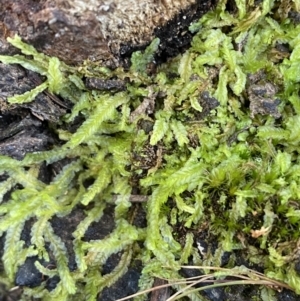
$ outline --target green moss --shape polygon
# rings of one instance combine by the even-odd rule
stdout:
[[[132,69],[127,73],[121,69],[109,71],[99,67],[92,68],[88,63],[79,68],[70,67],[57,60],[38,53],[16,37],[9,41],[25,54],[12,57],[0,56],[3,63],[17,63],[48,78],[38,89],[47,89],[75,103],[72,112],[62,119],[61,123],[70,123],[79,113],[86,119],[75,133],[63,131],[57,126],[56,130],[64,144],[48,151],[28,154],[21,162],[1,155],[0,174],[6,174],[10,177],[0,185],[0,197],[15,187],[9,201],[0,205],[0,234],[6,233],[3,261],[5,273],[1,276],[12,283],[17,269],[27,257],[36,255],[47,260],[48,256],[44,243],[48,242],[58,264],[54,271],[36,264],[45,275],[59,275],[61,280],[56,289],[50,292],[43,288],[25,289],[26,295],[52,300],[72,300],[74,293],[80,298],[87,297],[94,301],[99,291],[123,275],[131,261],[137,242],[145,243],[137,255],[143,262],[144,268],[140,283],[140,289],[150,288],[155,277],[180,278],[179,269],[192,256],[194,264],[200,264],[193,243],[193,234],[204,226],[219,242],[218,252],[206,258],[206,265],[219,265],[223,251],[243,250],[249,247],[249,260],[256,256],[266,269],[264,274],[287,283],[300,295],[300,278],[293,268],[298,251],[299,229],[300,172],[299,147],[300,138],[299,53],[300,25],[285,16],[276,1],[266,0],[256,7],[251,1],[236,1],[237,11],[232,14],[225,10],[226,0],[221,0],[214,11],[207,14],[190,28],[197,32],[188,51],[158,68],[156,76],[147,75],[147,64],[152,60],[159,41],[155,40],[145,52],[134,53]],[[73,234],[75,241],[74,246],[78,268],[73,272],[68,271],[65,245],[54,233],[49,220],[55,215],[66,216],[78,204],[88,207],[87,215]],[[89,224],[101,217],[106,206],[111,203],[115,194],[119,195],[115,208],[116,228],[106,239],[87,242],[81,240]],[[276,88],[276,96],[281,100],[278,109],[279,119],[270,111],[257,111],[248,105],[251,86],[272,83]],[[113,74],[121,79],[126,76],[131,79],[126,91],[111,93],[86,90],[80,78],[92,75],[107,77]],[[147,229],[139,229],[131,224],[128,215],[133,178],[138,179],[139,192],[150,197],[144,207],[147,213]],[[38,179],[36,169],[45,161],[50,164],[63,158],[72,158],[73,162],[64,168],[48,186]],[[154,114],[147,115],[146,110],[132,122],[131,113],[140,106],[151,91],[156,94]],[[121,262],[109,275],[102,276],[99,268],[111,254],[124,250]],[[20,235],[25,221],[32,217],[37,217],[32,229],[31,246],[25,247]],[[21,96],[11,97],[10,102],[30,102],[38,92],[37,88]],[[204,92],[220,104],[207,111],[200,99]],[[154,123],[153,131],[144,131],[139,124],[145,120]],[[187,233],[185,242],[176,231],[179,223]],[[250,75],[264,74],[255,83],[246,78]],[[93,178],[93,184],[86,189],[83,182]],[[296,1],[290,1],[290,9],[297,11]],[[193,293],[192,300],[202,300]]]

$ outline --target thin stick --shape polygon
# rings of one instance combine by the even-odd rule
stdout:
[[[149,198],[149,196],[145,195],[130,195],[129,197],[129,201],[134,203],[138,203],[147,202]],[[113,202],[117,201],[117,200],[119,196],[120,195],[114,195],[112,198]]]

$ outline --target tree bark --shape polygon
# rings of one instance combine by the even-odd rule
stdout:
[[[17,34],[21,36],[23,40],[31,44],[39,51],[51,56],[55,56],[70,64],[79,64],[85,59],[108,62],[117,66],[135,50],[143,48],[156,36],[161,38],[160,57],[165,57],[175,55],[189,44],[191,37],[188,27],[191,22],[197,19],[214,6],[217,0],[77,0],[0,0],[0,53],[9,54],[15,51],[7,42],[6,38]]]

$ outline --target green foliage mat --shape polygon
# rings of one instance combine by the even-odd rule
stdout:
[[[141,260],[144,267],[140,281],[140,290],[151,287],[155,276],[169,279],[180,278],[179,269],[191,259],[195,265],[219,266],[223,251],[247,250],[250,262],[263,263],[265,275],[284,282],[300,294],[300,278],[294,268],[299,256],[300,188],[300,99],[299,95],[300,69],[300,48],[299,1],[278,1],[266,0],[256,4],[252,1],[236,0],[236,10],[226,11],[226,1],[222,0],[215,9],[190,26],[190,30],[196,33],[189,50],[159,67],[154,76],[148,70],[160,41],[154,40],[145,52],[133,53],[131,70],[109,70],[89,61],[79,68],[70,67],[55,58],[47,57],[21,41],[17,36],[9,41],[22,51],[23,55],[0,56],[0,61],[9,64],[19,64],[46,77],[46,81],[31,91],[7,99],[11,103],[31,102],[38,93],[46,89],[74,103],[72,111],[61,120],[61,124],[71,123],[79,115],[86,119],[74,134],[57,125],[54,129],[63,143],[49,151],[27,154],[21,162],[5,156],[0,157],[0,174],[9,176],[0,186],[0,199],[13,189],[9,200],[0,204],[0,235],[5,234],[2,281],[12,286],[18,268],[30,255],[50,260],[45,244],[49,244],[57,263],[55,270],[36,263],[37,268],[46,276],[60,275],[60,282],[51,293],[42,286],[24,289],[24,296],[32,296],[48,300],[95,300],[100,290],[114,282],[125,273],[133,256]],[[69,271],[66,247],[63,242],[54,232],[49,221],[55,215],[66,216],[79,204],[86,206],[86,218],[81,221],[73,235],[78,270]],[[100,219],[107,204],[115,204],[115,230],[103,240],[83,241],[84,233],[91,223]],[[109,92],[85,89],[82,77],[91,77],[129,79],[126,91]],[[138,228],[130,223],[129,211],[133,186],[141,196],[149,196],[143,205],[147,215],[147,228]],[[200,259],[198,250],[193,246],[194,234],[204,228],[219,241],[218,251]],[[48,186],[38,179],[38,170],[43,162],[52,163],[65,158],[72,159]],[[124,252],[121,262],[109,275],[101,276],[101,267],[110,255],[120,251]],[[20,237],[25,221],[33,217],[37,218],[31,232],[31,246],[26,247]],[[185,228],[186,237],[180,237],[174,229]],[[192,300],[204,300],[194,292],[188,296]],[[84,182],[92,179],[92,184],[87,188]],[[142,127],[146,123],[152,125],[149,130]],[[216,103],[207,109],[204,105]]]

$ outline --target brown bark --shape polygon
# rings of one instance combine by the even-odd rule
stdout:
[[[162,287],[156,290],[155,290],[151,293],[151,297],[150,301],[165,301],[170,297],[171,293],[170,287],[168,286],[166,287]],[[157,287],[165,285],[169,284],[168,283],[166,280],[155,278],[154,282],[153,287]]]
[[[190,34],[187,29],[191,21],[197,19],[211,8],[217,0],[82,0],[18,0],[0,0],[0,53],[10,53],[14,51],[6,41],[7,37],[17,33],[27,42],[31,44],[39,50],[51,56],[56,56],[68,63],[75,64],[81,63],[85,59],[114,62],[118,66],[120,57],[130,55],[132,51],[148,44],[155,36],[159,36],[162,41],[161,49],[163,53],[166,47],[170,47],[165,55],[172,55],[172,48],[184,46],[190,39]]]

